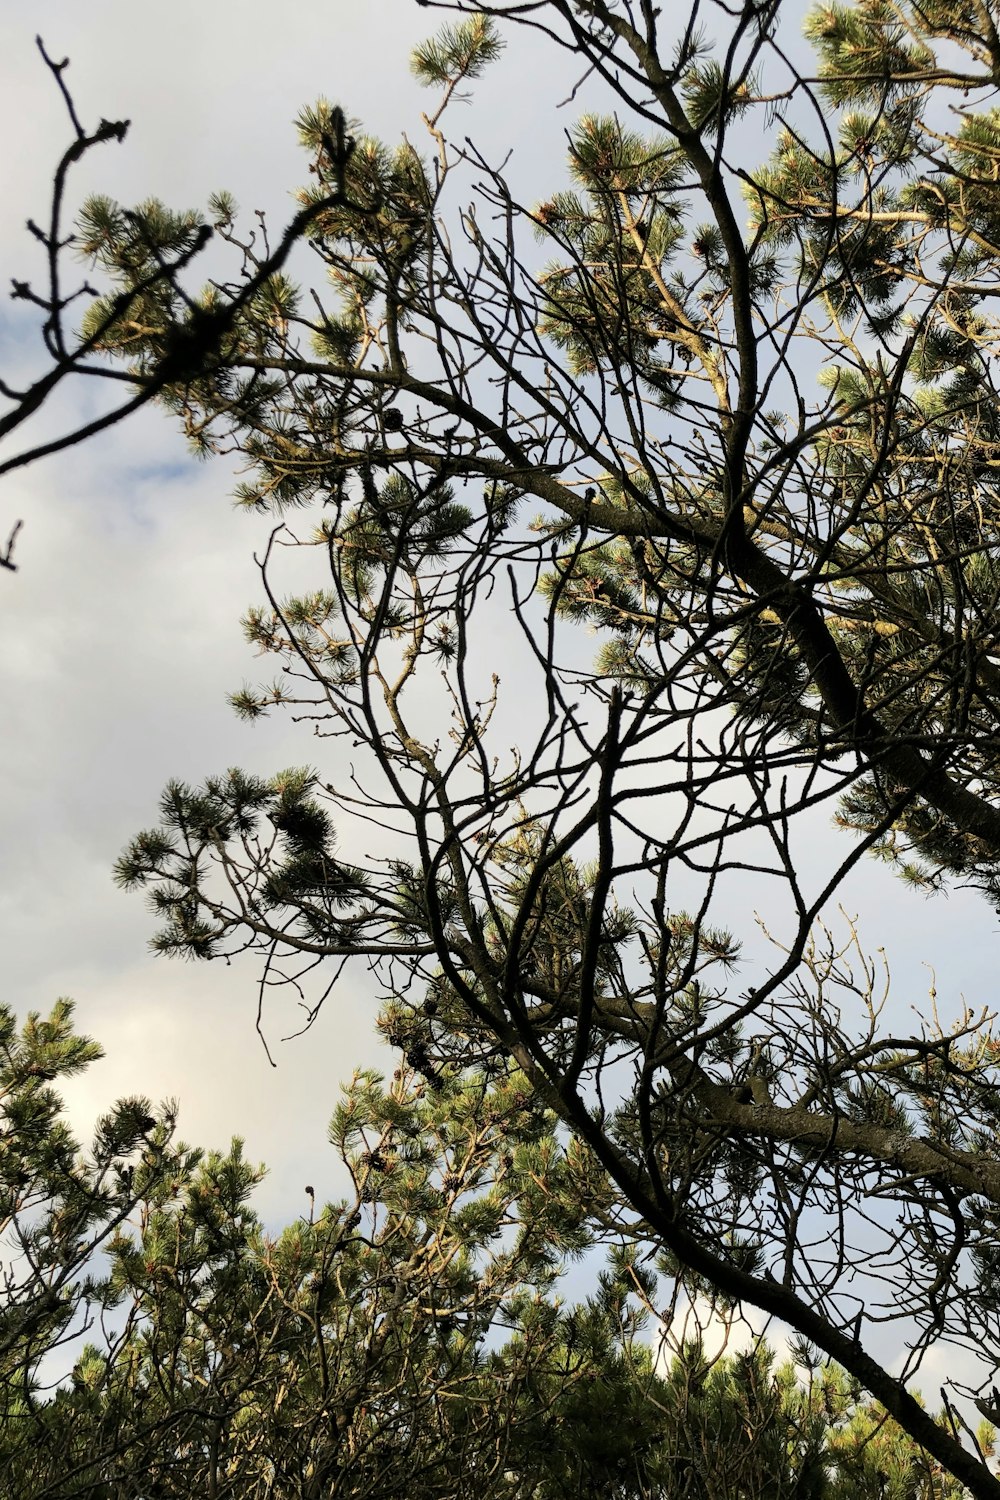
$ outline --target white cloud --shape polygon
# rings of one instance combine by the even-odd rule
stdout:
[[[699,1341],[706,1360],[713,1364],[722,1359],[745,1353],[762,1339],[772,1351],[777,1364],[783,1364],[790,1356],[791,1331],[780,1321],[754,1308],[747,1308],[737,1313],[722,1315],[704,1298],[689,1300],[681,1295],[670,1319],[654,1323],[651,1332],[651,1342],[658,1369],[664,1373],[684,1345]]]
[[[32,475],[33,505],[18,574],[3,581],[5,649],[0,656],[0,693],[9,726],[0,753],[8,799],[0,856],[0,928],[5,934],[6,999],[19,1010],[46,1010],[59,993],[76,998],[80,1026],[101,1040],[108,1057],[67,1090],[80,1131],[121,1092],[180,1096],[182,1133],[192,1143],[224,1147],[233,1133],[247,1136],[249,1154],[274,1169],[261,1199],[271,1214],[296,1211],[304,1181],[341,1190],[324,1132],[341,1083],[358,1065],[394,1066],[373,1032],[375,1002],[364,976],[346,976],[308,1039],[273,1048],[281,1066],[272,1070],[254,1030],[257,973],[253,962],[191,966],[144,953],[154,923],[140,897],[121,894],[111,883],[111,865],[130,835],[155,821],[158,793],[171,775],[196,781],[235,762],[265,772],[307,759],[312,748],[281,718],[248,731],[225,704],[225,693],[260,671],[237,626],[241,611],[260,591],[251,553],[264,531],[231,512],[222,465],[164,471],[160,458],[175,446],[165,423],[152,416],[117,438],[61,459]],[[286,1001],[274,999],[266,1020],[273,1041],[301,1023]]]
[[[0,699],[5,718],[0,767],[7,793],[0,849],[0,928],[4,935],[6,998],[19,1010],[46,1009],[60,992],[77,998],[79,1024],[104,1044],[108,1058],[67,1091],[80,1130],[121,1091],[179,1095],[182,1132],[194,1143],[223,1146],[233,1132],[247,1136],[249,1153],[269,1162],[268,1211],[295,1211],[301,1184],[333,1173],[324,1129],[340,1083],[358,1064],[394,1061],[375,1041],[370,981],[347,974],[309,1037],[278,1049],[282,1067],[271,1070],[254,1031],[257,974],[254,965],[192,967],[153,959],[144,950],[153,925],[140,898],[115,891],[109,869],[128,837],[155,821],[158,793],[171,775],[194,781],[234,763],[265,773],[313,758],[318,746],[280,717],[250,730],[231,715],[224,694],[264,673],[241,639],[238,618],[261,593],[252,556],[271,524],[234,515],[227,498],[234,479],[226,463],[194,464],[170,420],[148,411],[83,447],[7,477],[0,491],[0,536],[22,515],[17,574],[1,577]],[[337,99],[385,139],[422,135],[419,114],[429,100],[408,75],[409,49],[441,22],[407,0],[361,5],[302,3],[284,9],[278,30],[269,4],[180,0],[154,14],[120,0],[51,1],[41,14],[13,6],[0,19],[0,52],[5,64],[0,130],[21,148],[6,157],[0,259],[7,275],[40,276],[41,250],[23,229],[27,216],[44,219],[53,164],[72,137],[62,102],[34,47],[39,27],[52,57],[72,58],[66,78],[87,127],[103,116],[133,119],[127,142],[93,152],[75,174],[70,207],[86,192],[104,191],[127,203],[158,194],[174,207],[202,206],[209,191],[228,186],[249,213],[263,207],[276,227],[294,211],[290,193],[308,174],[291,121],[318,94]],[[538,171],[537,122],[523,105],[511,112],[504,82],[485,80],[477,134],[496,145],[530,139],[530,169]],[[0,374],[44,367],[32,320],[20,302],[0,310]],[[550,52],[517,39],[517,77],[531,99],[537,82],[560,83]],[[87,387],[43,413],[32,436],[57,433],[104,400]],[[552,132],[552,162],[564,152],[559,128]],[[275,1016],[270,1036],[292,1028]]]

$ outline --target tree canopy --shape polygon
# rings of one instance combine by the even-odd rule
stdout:
[[[310,1500],[319,1496],[501,1496],[516,1500],[569,1500],[582,1495],[641,1500],[866,1500],[873,1494],[959,1500],[960,1491],[854,1383],[803,1345],[780,1367],[762,1340],[742,1354],[711,1354],[699,1339],[676,1340],[657,1351],[643,1332],[655,1284],[585,1152],[559,1135],[516,1068],[488,1082],[476,1074],[432,1088],[405,1067],[388,1084],[374,1073],[356,1074],[331,1119],[330,1140],[352,1189],[343,1201],[325,1201],[307,1184],[301,1217],[268,1234],[251,1201],[263,1170],[246,1162],[239,1139],[225,1153],[192,1149],[177,1140],[174,1103],[150,1115],[146,1099],[123,1100],[100,1122],[87,1153],[70,1134],[55,1085],[101,1056],[99,1047],[73,1030],[73,1005],[61,1000],[48,1018],[0,1012],[0,1184],[6,1296],[0,1319],[0,1453],[9,1494],[19,1500],[210,1495]],[[594,1294],[569,1304],[561,1295],[567,1261],[589,1248],[603,1259]]]
[[[268,979],[315,985],[313,1015],[351,961],[369,965],[384,986],[383,1032],[432,1089],[516,1068],[599,1168],[656,1272],[688,1290],[774,1313],[864,1385],[910,1436],[975,1496],[1000,1496],[986,1456],[951,1397],[936,1421],[908,1389],[926,1351],[945,1342],[984,1359],[983,1402],[997,1363],[998,1046],[990,1013],[901,1020],[855,933],[822,925],[839,887],[860,859],[882,857],[925,896],[960,881],[999,901],[996,318],[999,21],[992,0],[858,0],[809,12],[806,56],[780,0],[663,13],[641,0],[542,0],[529,5],[469,3],[414,59],[416,74],[438,93],[424,147],[386,144],[322,99],[299,117],[309,177],[283,247],[301,236],[314,256],[317,284],[299,287],[222,193],[201,214],[91,200],[76,244],[109,285],[85,314],[79,347],[175,413],[195,452],[240,456],[239,504],[276,517],[245,631],[278,675],[233,693],[248,720],[283,706],[303,721],[317,765],[258,779],[237,770],[166,790],[159,826],[137,836],[117,867],[121,884],[150,891],[161,950],[205,959],[258,950]],[[493,165],[446,122],[512,27],[528,27],[535,45],[568,49],[600,104],[570,130],[566,177],[541,204],[519,202],[512,168]],[[232,278],[192,290],[187,266],[210,231],[233,250]],[[775,938],[772,955],[741,954],[747,889]],[[901,1371],[877,1358],[872,1335],[888,1322],[908,1351]],[[308,589],[281,583],[290,548],[316,571]],[[842,826],[840,842],[815,838],[823,811]]]

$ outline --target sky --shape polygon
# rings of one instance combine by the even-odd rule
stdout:
[[[107,1057],[64,1090],[79,1130],[124,1092],[179,1098],[181,1134],[193,1144],[224,1147],[233,1133],[246,1137],[249,1156],[271,1168],[256,1202],[277,1223],[307,1208],[303,1186],[312,1183],[320,1199],[344,1190],[325,1131],[340,1085],[356,1067],[396,1065],[374,1035],[375,1004],[361,974],[339,992],[307,1039],[280,1043],[301,1021],[287,1006],[267,1015],[274,1070],[255,1032],[257,965],[195,965],[155,958],[146,948],[154,926],[141,896],[122,894],[112,883],[111,866],[130,836],[155,822],[158,796],[170,776],[196,782],[235,763],[265,774],[312,758],[313,750],[286,720],[247,728],[228,709],[226,693],[263,674],[239,627],[240,617],[261,596],[254,558],[270,527],[232,512],[233,465],[191,461],[170,419],[151,410],[87,444],[6,477],[0,487],[0,540],[21,517],[15,572],[0,576],[0,701],[4,717],[0,762],[8,795],[0,845],[0,923],[8,1003],[21,1015],[69,994],[81,1028],[101,1041]],[[227,187],[250,216],[261,208],[275,229],[291,216],[307,167],[292,124],[302,107],[325,95],[387,141],[422,137],[420,114],[434,101],[409,75],[408,53],[440,23],[410,0],[379,0],[365,5],[297,0],[276,23],[274,7],[254,0],[175,3],[154,13],[114,0],[87,6],[58,0],[36,7],[0,7],[0,127],[21,149],[5,156],[0,220],[0,275],[40,280],[43,260],[24,223],[47,218],[52,167],[72,138],[63,102],[34,42],[39,29],[50,57],[71,59],[65,78],[86,128],[103,118],[131,120],[127,140],[92,151],[70,184],[70,206],[96,191],[130,204],[155,195],[174,208],[202,207],[211,191]],[[504,78],[485,79],[465,117],[479,144],[500,157],[512,146],[526,197],[541,193],[546,181],[537,125],[524,100],[567,95],[577,77],[515,38]],[[0,377],[23,377],[46,367],[33,318],[5,297],[0,303]],[[44,413],[35,436],[55,434],[96,409],[97,393],[83,386]],[[566,111],[551,119],[549,168],[559,170]]]
[[[115,889],[110,868],[128,837],[154,821],[158,793],[171,775],[194,780],[238,762],[266,773],[304,760],[302,741],[280,721],[248,734],[226,705],[225,695],[256,672],[238,620],[260,591],[251,555],[267,533],[231,511],[232,467],[190,461],[171,421],[146,412],[100,440],[8,478],[0,495],[0,531],[22,516],[17,573],[2,576],[0,674],[5,731],[0,752],[8,795],[0,848],[0,917],[8,1001],[21,1015],[67,993],[77,1001],[79,1024],[105,1046],[107,1058],[65,1091],[81,1123],[126,1091],[181,1099],[181,1132],[190,1142],[221,1147],[237,1132],[272,1170],[258,1201],[269,1216],[288,1217],[306,1207],[302,1185],[313,1182],[319,1197],[341,1190],[325,1134],[339,1084],[356,1066],[393,1065],[373,1037],[371,996],[349,994],[309,1043],[273,1049],[280,1067],[271,1069],[254,1029],[255,967],[194,966],[153,959],[146,947],[153,926],[141,898]],[[103,4],[0,8],[1,114],[6,137],[26,144],[5,163],[0,257],[5,277],[40,275],[41,263],[23,221],[45,215],[52,165],[71,138],[61,98],[33,43],[39,25],[51,56],[72,59],[66,77],[85,125],[104,117],[132,119],[128,141],[91,154],[78,177],[79,192],[105,191],[126,204],[155,194],[176,207],[202,205],[210,191],[227,186],[250,211],[262,207],[277,225],[293,212],[290,194],[306,173],[292,123],[302,106],[325,94],[390,138],[415,125],[426,102],[408,74],[408,50],[426,33],[427,18],[405,0],[367,6],[303,3],[286,9],[279,40],[271,5],[181,2],[152,12],[113,0]],[[6,301],[0,307],[0,367],[29,366],[38,346]],[[271,1029],[273,1039],[294,1028],[287,1014]],[[81,389],[73,411],[95,400]]]
[[[151,956],[146,947],[154,925],[140,897],[116,890],[110,869],[128,838],[156,821],[157,796],[170,776],[195,782],[236,763],[263,774],[313,758],[298,729],[279,716],[251,729],[233,716],[225,695],[259,673],[238,621],[260,592],[252,554],[266,539],[267,525],[232,512],[232,466],[191,461],[169,419],[147,411],[97,440],[0,481],[0,541],[20,516],[16,574],[0,573],[0,770],[7,793],[0,837],[0,927],[8,1003],[19,1013],[47,1009],[59,994],[75,998],[80,1026],[103,1044],[107,1057],[65,1091],[80,1129],[123,1092],[180,1098],[183,1138],[205,1146],[224,1146],[235,1132],[272,1171],[257,1201],[275,1223],[307,1209],[303,1184],[314,1183],[319,1200],[344,1188],[324,1132],[341,1083],[358,1066],[395,1066],[375,1037],[373,996],[358,975],[328,1005],[308,1037],[282,1044],[297,1019],[286,1010],[265,1017],[278,1068],[272,1068],[255,1032],[256,965],[192,965]],[[211,191],[227,187],[248,212],[263,208],[275,227],[289,218],[306,166],[291,123],[301,108],[323,94],[387,140],[418,137],[429,100],[408,75],[408,51],[435,23],[413,0],[298,0],[280,11],[260,0],[180,0],[154,11],[118,0],[47,0],[35,7],[0,7],[0,137],[21,147],[5,155],[0,215],[2,279],[39,276],[42,259],[23,222],[46,214],[52,165],[71,138],[62,100],[34,45],[38,27],[51,54],[72,59],[67,78],[83,121],[131,118],[128,139],[90,154],[78,174],[78,193],[107,192],[126,203],[157,195],[176,208],[202,206]],[[902,1012],[926,1005],[933,967],[941,1010],[991,999],[997,921],[982,900],[964,892],[926,903],[869,862],[840,895],[870,949],[884,948]],[[520,37],[478,88],[461,124],[495,161],[512,149],[507,175],[527,201],[558,185],[571,109],[556,107],[577,80],[565,59]],[[40,368],[37,336],[22,307],[0,302],[0,375]],[[94,405],[86,388],[45,418],[52,430]]]

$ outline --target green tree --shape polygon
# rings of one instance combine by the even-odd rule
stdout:
[[[125,1101],[98,1125],[92,1154],[84,1156],[67,1128],[52,1081],[80,1070],[101,1051],[71,1029],[72,1006],[62,1001],[47,1022],[31,1015],[21,1033],[3,1011],[2,1123],[6,1293],[2,1327],[0,1448],[17,1497],[149,1494],[159,1495],[482,1494],[559,1494],[569,1455],[553,1460],[552,1427],[579,1434],[594,1479],[638,1494],[658,1412],[649,1341],[638,1338],[646,1314],[618,1289],[635,1254],[621,1246],[603,1293],[577,1308],[564,1308],[556,1291],[564,1265],[603,1235],[589,1210],[607,1195],[576,1145],[562,1146],[517,1072],[424,1083],[402,1068],[387,1088],[376,1074],[357,1074],[333,1116],[329,1137],[354,1186],[346,1201],[321,1205],[306,1187],[307,1213],[276,1236],[268,1235],[249,1200],[263,1172],[245,1161],[239,1140],[224,1155],[172,1144],[173,1110],[155,1120],[145,1100]],[[604,1430],[603,1441],[584,1431],[605,1391],[630,1413],[629,1424]]]
[[[709,1360],[698,1341],[683,1345],[671,1361],[663,1386],[664,1432],[674,1463],[663,1492],[705,1500],[848,1500],[961,1500],[965,1489],[913,1443],[876,1403],[864,1400],[859,1385],[835,1366],[820,1361],[806,1343],[796,1345],[793,1358],[779,1366],[765,1343],[758,1342],[744,1353]],[[984,1454],[992,1454],[993,1429],[983,1424],[977,1436]]]
[[[988,1016],[889,1024],[874,967],[856,940],[817,925],[846,873],[872,851],[927,893],[957,878],[1000,897],[1000,813],[997,808],[995,250],[997,28],[993,5],[874,0],[819,8],[807,24],[818,62],[795,63],[778,1],[709,7],[711,24],[603,0],[470,4],[467,17],[415,54],[416,73],[445,97],[428,121],[429,148],[388,147],[322,100],[298,121],[312,175],[297,223],[328,283],[307,297],[240,232],[236,206],[222,194],[210,204],[212,226],[235,254],[234,281],[194,292],[169,267],[206,231],[201,216],[93,200],[81,221],[80,245],[111,284],[84,319],[82,339],[176,412],[196,452],[238,451],[249,470],[237,498],[276,517],[275,539],[313,549],[315,588],[286,598],[273,545],[262,566],[265,601],[247,614],[247,637],[281,664],[276,682],[233,695],[248,719],[285,704],[323,729],[329,764],[261,780],[238,772],[166,791],[160,828],[140,835],[119,864],[121,883],[150,889],[164,950],[212,958],[249,945],[287,972],[358,958],[383,976],[386,1030],[430,1083],[457,1069],[519,1067],[540,1098],[591,1151],[667,1275],[779,1316],[862,1383],[912,1438],[978,1497],[1000,1488],[953,1407],[933,1421],[908,1388],[924,1352],[944,1338],[996,1365],[998,1042]],[[537,206],[519,204],[507,176],[445,137],[442,111],[500,50],[499,21],[530,25],[604,82],[608,107],[570,132],[569,182]],[[769,915],[777,950],[738,971],[740,871]],[[870,1353],[869,1316],[900,1319],[911,1353],[899,1377]],[[815,872],[815,808],[828,804],[852,833]],[[373,819],[399,833],[400,855],[345,860]],[[495,676],[497,629],[518,629],[526,666],[513,683]],[[876,1264],[895,1289],[878,1307],[858,1271]],[[338,736],[368,757],[359,783],[336,758]],[[603,636],[592,670],[582,665],[579,622]],[[763,168],[754,161],[758,130],[774,148]]]
[[[184,1157],[171,1144],[173,1117],[171,1108],[153,1116],[147,1098],[125,1099],[98,1122],[89,1156],[82,1156],[62,1117],[61,1100],[50,1084],[59,1077],[76,1074],[101,1055],[99,1047],[72,1030],[72,1005],[63,999],[46,1020],[32,1013],[19,1033],[12,1012],[0,1007],[0,1193],[0,1229],[4,1235],[3,1304],[0,1314],[0,1381],[3,1393],[3,1424],[7,1434],[30,1422],[38,1398],[40,1368],[81,1327],[91,1324],[103,1305],[100,1285],[83,1274],[144,1197],[169,1179]]]
[[[101,1050],[72,1029],[72,1006],[63,1000],[46,1021],[31,1015],[20,1032],[4,1010],[2,1097],[5,1297],[0,1372],[0,1455],[11,1500],[152,1496],[491,1496],[543,1500],[588,1496],[665,1500],[851,1500],[864,1496],[958,1500],[958,1486],[932,1471],[917,1447],[842,1374],[804,1346],[780,1369],[761,1341],[743,1355],[709,1357],[697,1340],[654,1358],[647,1322],[657,1282],[627,1229],[613,1217],[607,1180],[575,1142],[562,1143],[523,1075],[450,1072],[433,1086],[403,1067],[387,1086],[376,1073],[356,1074],[332,1117],[329,1139],[352,1184],[347,1199],[322,1204],[307,1186],[304,1214],[275,1235],[266,1232],[251,1200],[263,1170],[246,1163],[239,1140],[224,1155],[174,1144],[175,1107],[153,1119],[144,1100],[125,1101],[98,1124],[93,1151],[84,1156],[68,1130],[54,1082],[85,1067]],[[569,1305],[558,1295],[567,1261],[604,1242],[607,1257],[592,1295]]]

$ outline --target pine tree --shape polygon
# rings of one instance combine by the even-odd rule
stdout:
[[[144,1100],[125,1100],[99,1123],[90,1155],[70,1135],[54,1083],[85,1068],[101,1050],[72,1029],[72,1006],[63,1000],[46,1021],[32,1015],[21,1029],[4,1010],[0,1182],[5,1199],[6,1303],[0,1328],[0,1453],[10,1500],[132,1494],[309,1497],[324,1494],[567,1500],[582,1494],[640,1500],[855,1500],[877,1494],[959,1500],[959,1491],[853,1383],[803,1346],[780,1368],[762,1340],[744,1354],[710,1358],[697,1340],[655,1357],[649,1318],[658,1280],[623,1226],[609,1233],[609,1183],[574,1143],[561,1140],[522,1074],[451,1073],[434,1087],[404,1066],[388,1084],[372,1071],[355,1075],[333,1116],[329,1141],[353,1182],[348,1199],[326,1203],[307,1185],[302,1215],[276,1234],[267,1232],[251,1201],[263,1171],[247,1162],[237,1139],[226,1153],[195,1150],[175,1143],[176,1106],[154,1118]],[[567,1304],[560,1291],[568,1262],[588,1251],[606,1261],[591,1295]]]
[[[344,1202],[322,1202],[309,1185],[301,1217],[275,1235],[267,1233],[251,1201],[263,1170],[246,1162],[239,1139],[225,1152],[191,1150],[172,1141],[175,1110],[155,1118],[144,1100],[126,1100],[98,1125],[92,1154],[85,1157],[67,1128],[52,1082],[80,1070],[101,1051],[72,1030],[72,1006],[62,1001],[47,1022],[33,1015],[18,1034],[12,1014],[3,1011],[3,1128],[7,1298],[0,1333],[0,1450],[12,1500],[124,1493],[270,1495],[562,1495],[568,1452],[553,1450],[553,1427],[594,1446],[587,1472],[607,1471],[637,1495],[659,1419],[650,1346],[640,1335],[645,1314],[623,1294],[566,1307],[558,1293],[564,1266],[606,1234],[583,1204],[601,1202],[607,1191],[575,1146],[561,1144],[519,1074],[453,1076],[432,1088],[406,1067],[387,1085],[371,1071],[354,1076],[332,1118],[329,1140],[354,1185]],[[595,1407],[612,1391],[631,1421],[597,1438],[588,1432]]]
[[[857,942],[817,925],[842,878],[869,851],[891,860],[924,893],[959,879],[1000,899],[996,648],[995,156],[1000,50],[991,6],[872,1],[819,7],[807,22],[820,82],[790,64],[777,2],[717,9],[718,34],[601,0],[548,0],[534,8],[475,2],[466,18],[418,53],[417,74],[440,92],[427,151],[386,145],[324,100],[299,117],[311,177],[296,224],[327,276],[312,298],[240,238],[236,205],[221,196],[205,216],[93,200],[80,223],[80,244],[109,286],[83,319],[82,338],[175,412],[196,452],[238,451],[247,466],[239,503],[284,519],[282,539],[314,550],[315,587],[286,598],[272,546],[246,636],[281,667],[272,686],[244,686],[232,701],[249,720],[285,704],[368,757],[365,777],[330,762],[261,780],[238,772],[167,790],[160,827],[137,837],[118,866],[121,883],[150,890],[164,949],[210,959],[250,945],[297,978],[323,960],[359,959],[383,978],[386,1030],[433,1091],[469,1068],[497,1078],[514,1065],[606,1175],[636,1237],[685,1288],[774,1313],[844,1367],[929,1456],[978,1497],[1000,1488],[951,1406],[936,1420],[867,1349],[869,1299],[857,1276],[877,1261],[915,1365],[941,1339],[996,1362],[997,1040],[987,1016],[895,1026],[883,1019],[877,970]],[[568,180],[539,205],[520,205],[506,175],[474,160],[471,208],[453,206],[472,156],[444,133],[465,85],[500,54],[500,27],[538,18],[607,88],[607,105],[570,131]],[[775,958],[740,965],[742,926],[724,900],[738,870],[775,903]],[[245,280],[192,296],[170,272],[212,229],[235,249]],[[505,684],[495,623],[503,599],[536,672]],[[815,879],[812,810],[826,803],[850,833]],[[372,819],[397,831],[401,850],[383,861],[340,857]],[[591,670],[581,665],[580,623],[602,638]],[[772,149],[763,167],[747,154],[759,123]]]

